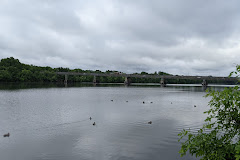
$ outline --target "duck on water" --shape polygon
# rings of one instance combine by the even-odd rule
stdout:
[[[8,134],[4,134],[3,137],[9,137],[10,135],[10,133],[6,133]]]

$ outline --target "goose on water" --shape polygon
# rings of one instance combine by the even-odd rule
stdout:
[[[4,134],[3,137],[9,137],[10,135],[10,133],[6,133],[8,134]]]
[[[148,124],[152,124],[152,121],[149,121]]]

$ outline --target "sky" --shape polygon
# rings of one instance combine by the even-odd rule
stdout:
[[[142,72],[143,71],[151,73],[161,71],[177,75],[200,75],[227,76],[240,62],[240,0],[234,0],[152,0],[44,0],[0,0],[0,59],[9,57],[13,57],[19,59],[23,63],[40,66],[63,67],[106,71],[107,70],[116,70],[128,73]]]

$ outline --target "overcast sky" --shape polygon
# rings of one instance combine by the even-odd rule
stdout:
[[[240,0],[234,0],[135,0],[0,0],[0,58],[12,57],[17,58],[24,63],[43,66],[77,68],[94,70],[99,69],[103,71],[110,70],[117,70],[129,73],[145,71],[147,72],[164,71],[172,74],[185,75],[216,75],[227,76],[229,72],[235,69],[236,64],[240,64]]]

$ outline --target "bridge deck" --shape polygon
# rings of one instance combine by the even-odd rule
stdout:
[[[95,76],[112,77],[128,77],[145,78],[153,78],[176,79],[193,79],[210,80],[225,80],[232,81],[236,81],[239,79],[236,77],[223,77],[205,76],[190,76],[168,75],[150,75],[132,74],[128,74],[112,73],[106,74],[108,73],[91,73],[73,72],[56,72],[56,74],[61,75],[72,75],[89,76]]]

